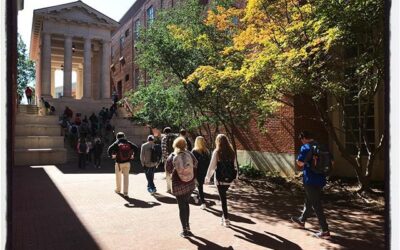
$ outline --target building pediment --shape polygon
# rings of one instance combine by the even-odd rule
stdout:
[[[89,6],[81,1],[73,2],[72,3],[64,4],[46,8],[40,9],[34,11],[34,16],[36,16],[45,19],[52,19],[58,21],[77,23],[92,25],[101,26],[107,26],[113,29],[118,28],[118,22],[117,22]]]
[[[101,30],[109,30],[111,33],[119,27],[119,23],[81,1],[74,2],[43,8],[34,10],[32,27],[30,52],[31,58],[35,60],[38,58],[40,40],[40,35],[43,29],[44,23],[47,20],[54,24],[78,25],[78,28],[83,26],[86,28],[101,28]]]

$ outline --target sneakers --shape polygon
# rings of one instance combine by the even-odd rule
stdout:
[[[204,202],[202,205],[201,203],[200,209],[205,210],[206,208],[206,204]]]
[[[152,194],[156,193],[157,189],[156,191],[156,188],[151,189],[153,188],[148,188],[148,192],[151,194]]]
[[[298,227],[302,229],[306,228],[305,227],[305,222],[303,222],[297,217],[291,217],[291,221],[296,224],[297,224]]]
[[[314,234],[314,237],[326,239],[330,238],[331,236],[329,231],[321,231],[319,232]]]
[[[199,200],[199,198],[195,195],[196,196],[192,196],[195,204],[198,204]]]
[[[229,219],[225,219],[223,216],[221,220],[221,225],[225,227],[229,227],[230,226],[230,222]]]
[[[125,198],[129,198],[128,193],[124,193],[123,195]]]

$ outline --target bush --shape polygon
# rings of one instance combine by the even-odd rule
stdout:
[[[264,177],[265,175],[265,173],[256,168],[250,164],[246,164],[248,165],[243,165],[239,166],[239,172],[240,174],[246,176],[244,177],[257,178]]]

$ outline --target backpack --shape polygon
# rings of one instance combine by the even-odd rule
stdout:
[[[234,161],[218,161],[217,165],[216,174],[216,178],[218,182],[224,182],[229,183],[236,179],[237,173],[237,171],[234,165]]]
[[[82,153],[86,153],[87,149],[87,144],[85,143],[79,143],[79,152]]]
[[[188,182],[193,180],[194,178],[194,167],[192,155],[188,152],[186,151],[184,152],[180,152],[176,155],[173,158],[173,165],[179,178],[182,182]]]
[[[122,161],[126,162],[131,160],[131,157],[133,153],[133,150],[130,144],[128,143],[119,143],[118,146],[118,153],[117,155],[118,161]]]
[[[173,147],[173,143],[176,138],[176,136],[171,134],[169,135],[167,135],[166,140],[166,149],[168,154],[170,154],[174,151]]]
[[[151,149],[151,162],[159,162],[161,160],[162,154],[162,149],[160,144],[154,144],[152,148]]]
[[[310,167],[313,172],[320,174],[329,175],[332,169],[332,156],[327,147],[316,142],[312,142],[314,143],[310,143],[310,151],[307,156],[307,162],[311,160],[311,164]]]

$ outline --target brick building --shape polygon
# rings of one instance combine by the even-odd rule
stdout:
[[[263,170],[278,173],[285,176],[292,176],[295,172],[295,158],[301,143],[297,138],[300,130],[309,130],[314,132],[317,140],[329,145],[335,157],[336,166],[334,171],[334,175],[345,176],[355,176],[353,168],[341,155],[335,143],[330,139],[321,122],[316,115],[316,111],[309,100],[304,97],[290,97],[287,105],[281,107],[274,118],[268,119],[265,125],[266,134],[258,129],[256,122],[252,120],[247,129],[236,130],[238,150],[238,159],[240,164],[252,164]],[[112,55],[111,74],[111,89],[115,90],[121,96],[128,90],[137,88],[141,75],[146,85],[146,72],[142,72],[134,62],[135,52],[135,42],[140,27],[146,27],[153,20],[160,9],[173,7],[177,0],[137,0],[121,19],[119,29],[113,34],[111,51]],[[380,135],[384,129],[384,91],[382,88],[375,97],[371,119],[368,129],[374,145],[378,144]],[[335,127],[340,128],[339,138],[346,148],[353,148],[354,144],[347,135],[342,126],[343,120],[342,114],[334,113],[331,118]],[[380,153],[375,162],[376,166],[372,174],[373,179],[384,180],[384,152]],[[327,103],[332,104],[333,100],[328,98]],[[361,114],[355,114],[356,118]]]

